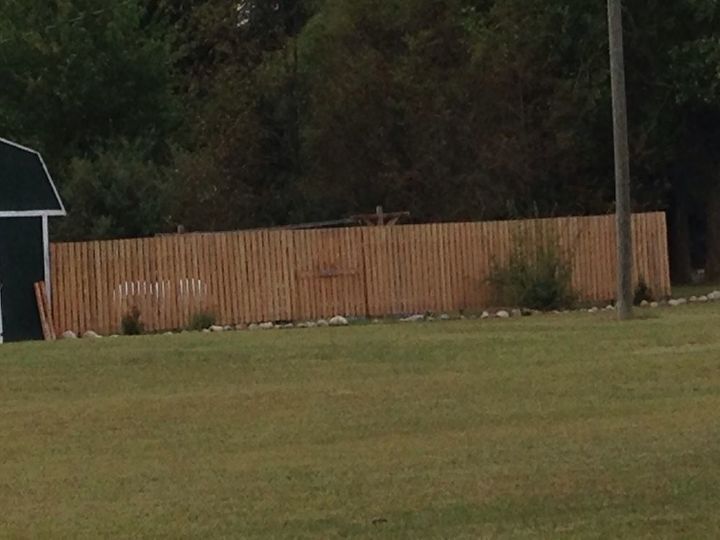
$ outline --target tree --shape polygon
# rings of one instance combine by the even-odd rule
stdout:
[[[233,6],[221,1],[212,0],[188,14],[184,24],[193,36],[183,41],[190,44],[182,61],[189,66],[186,72],[190,75],[184,88],[192,105],[187,110],[190,137],[177,152],[179,177],[185,182],[178,202],[177,220],[190,227],[231,228],[270,225],[302,217],[304,211],[298,208],[299,193],[296,182],[301,170],[298,117],[301,95],[299,86],[296,35],[310,11],[303,2],[246,2]],[[208,217],[208,207],[213,207],[212,215]]]
[[[97,193],[97,201],[92,201],[93,193],[84,193],[80,200],[78,190],[68,190],[74,170],[70,165],[73,160],[93,160],[109,151],[110,142],[118,139],[141,140],[146,146],[142,153],[154,160],[167,159],[169,147],[165,141],[177,122],[177,102],[173,90],[174,81],[173,58],[166,28],[159,22],[150,18],[141,0],[106,3],[100,8],[92,0],[29,0],[20,2],[11,0],[0,5],[0,114],[4,136],[38,148],[44,155],[72,212],[67,219],[71,224],[65,229],[83,237],[88,236],[79,227],[96,203],[100,204],[108,194]],[[78,223],[72,223],[78,216],[83,216]]]
[[[701,235],[704,227],[689,228],[689,215],[707,216],[708,240],[706,250],[709,274],[717,274],[713,260],[720,260],[720,239],[713,241],[715,215],[720,221],[720,212],[711,205],[719,198],[707,195],[715,190],[718,183],[714,146],[720,103],[717,74],[720,67],[717,34],[720,29],[720,12],[715,2],[685,0],[674,2],[645,0],[628,4],[627,26],[629,75],[628,80],[630,109],[633,120],[632,144],[634,176],[637,180],[636,208],[668,208],[670,216],[670,242],[673,277],[676,282],[689,282],[690,273],[692,237]]]
[[[599,103],[610,103],[604,84],[608,74],[598,68],[607,66],[601,10],[591,2],[577,2],[572,7],[540,1],[478,2],[407,0],[365,0],[330,3],[308,23],[301,36],[301,69],[309,96],[301,124],[307,172],[303,181],[316,205],[336,215],[344,210],[372,209],[376,204],[409,209],[420,220],[477,219],[560,212],[604,210],[612,203],[607,157],[597,159],[598,142],[610,149],[610,137],[591,139],[604,118]]]
[[[420,221],[479,219],[611,212],[613,207],[612,148],[606,16],[603,3],[592,0],[246,0],[125,0],[100,6],[92,0],[8,0],[0,4],[0,118],[4,135],[43,150],[72,212],[63,233],[68,238],[151,233],[180,223],[194,229],[225,229],[264,226],[337,217],[382,206],[410,211]],[[713,0],[638,0],[625,5],[634,210],[666,209],[670,212],[674,275],[683,280],[690,276],[690,238],[706,238],[710,275],[720,271],[720,197],[707,197],[720,183],[714,148],[720,103],[718,92],[718,10]],[[122,202],[141,192],[148,202],[136,213]],[[131,213],[130,221],[120,219],[112,204]],[[692,257],[704,258],[704,239]],[[135,179],[112,167],[134,171]]]
[[[158,232],[172,228],[171,215],[175,187],[169,170],[155,163],[150,156],[149,145],[143,140],[129,141],[120,139],[107,144],[108,148],[85,158],[73,158],[68,167],[64,192],[69,214],[73,218],[61,220],[56,224],[61,237],[81,240],[150,236]]]

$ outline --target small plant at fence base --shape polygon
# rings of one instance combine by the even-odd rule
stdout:
[[[121,327],[123,335],[140,335],[144,333],[144,325],[141,321],[141,315],[140,311],[137,307],[133,307],[121,320]]]
[[[189,322],[188,329],[194,331],[199,331],[210,328],[211,326],[215,325],[216,320],[215,315],[209,312],[203,311],[201,312],[197,312],[193,314]]]
[[[655,300],[655,298],[651,289],[647,284],[644,278],[641,277],[635,289],[634,296],[634,305],[639,305],[644,302],[651,302]]]
[[[545,241],[535,246],[523,239],[517,240],[506,264],[499,266],[493,265],[490,282],[495,288],[501,301],[508,305],[544,311],[571,308],[576,304],[577,296],[572,287],[572,269],[569,260],[553,242]]]

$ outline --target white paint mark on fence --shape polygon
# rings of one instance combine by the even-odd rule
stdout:
[[[177,281],[174,288],[170,280],[157,281],[153,282],[145,281],[128,281],[118,284],[113,290],[113,300],[116,301],[132,297],[144,297],[167,298],[171,293],[181,297],[204,298],[208,296],[209,289],[207,284],[198,278],[185,278]]]

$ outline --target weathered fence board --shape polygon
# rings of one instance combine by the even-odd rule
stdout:
[[[313,319],[335,315],[374,316],[431,311],[473,310],[490,306],[498,301],[488,280],[494,265],[505,263],[519,239],[531,246],[551,241],[572,262],[574,287],[585,300],[606,301],[615,297],[616,257],[614,216],[587,217],[476,223],[459,223],[296,231],[256,231],[170,236],[133,240],[53,244],[52,249],[53,313],[58,334],[68,329],[81,333],[91,329],[103,333],[119,332],[122,317],[136,307],[147,329],[154,331],[186,327],[195,313],[211,312],[222,325],[266,321]],[[635,253],[635,280],[644,279],[657,295],[670,294],[666,221],[662,212],[634,215]]]
[[[290,265],[294,272],[294,300],[293,319],[300,319],[327,317],[340,313],[347,315],[358,316],[366,314],[366,288],[365,267],[362,247],[364,231],[360,229],[330,229],[313,231],[297,231],[293,233],[294,259]]]

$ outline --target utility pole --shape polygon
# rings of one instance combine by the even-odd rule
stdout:
[[[613,110],[616,199],[618,274],[617,312],[620,320],[630,319],[633,314],[633,292],[632,275],[633,265],[632,234],[632,216],[630,190],[630,168],[624,55],[622,13],[622,0],[608,0],[608,18]]]

